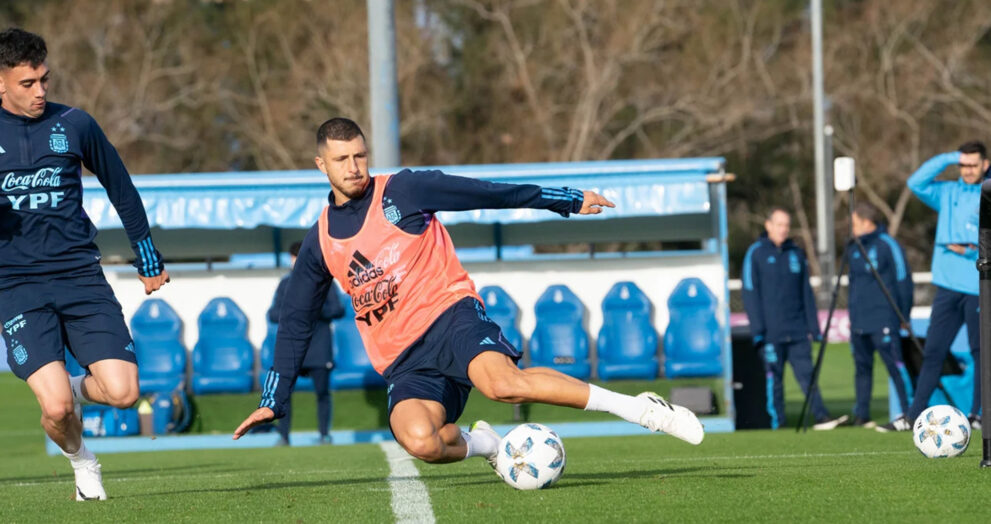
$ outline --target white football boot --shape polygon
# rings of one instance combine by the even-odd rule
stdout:
[[[91,464],[84,466],[74,468],[76,489],[76,501],[101,500],[106,500],[107,496],[102,483],[101,465],[95,459]]]
[[[644,409],[639,422],[642,426],[655,432],[660,431],[695,445],[701,444],[704,437],[704,428],[694,413],[684,407],[672,404],[653,392],[643,392],[636,396],[644,402]]]
[[[496,458],[500,444],[502,439],[489,423],[480,420],[472,423],[469,429],[472,439],[485,439],[489,440],[496,452],[485,458],[488,463],[500,478],[502,477],[497,468]]]

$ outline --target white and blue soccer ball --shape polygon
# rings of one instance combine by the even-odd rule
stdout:
[[[525,423],[514,428],[502,438],[496,460],[496,469],[505,482],[517,489],[524,490],[544,489],[553,485],[562,475],[566,462],[566,456],[563,444],[559,436],[552,430],[544,425],[533,423]]]
[[[970,438],[970,425],[966,416],[960,410],[948,405],[935,405],[922,412],[915,422],[913,428],[913,440],[916,446],[922,454],[929,458],[945,458],[958,456],[967,449]]]

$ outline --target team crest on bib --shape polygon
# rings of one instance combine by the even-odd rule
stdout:
[[[393,224],[397,224],[401,218],[401,214],[399,210],[393,205],[385,209],[384,213],[386,220]]]
[[[53,152],[61,154],[69,151],[69,145],[68,138],[65,133],[65,130],[61,123],[57,123],[51,130],[52,132],[49,139],[50,148]]]

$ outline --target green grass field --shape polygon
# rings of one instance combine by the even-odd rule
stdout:
[[[983,522],[983,507],[990,471],[979,470],[980,434],[974,434],[970,448],[960,459],[927,460],[914,449],[907,433],[886,434],[850,427],[797,435],[793,429],[710,434],[698,448],[662,435],[565,439],[568,461],[566,474],[553,489],[521,493],[503,484],[481,459],[446,465],[415,464],[429,497],[429,505],[438,522],[610,522],[849,521],[896,522],[925,520]],[[0,522],[177,522],[389,522],[395,519],[390,501],[389,465],[379,445],[336,446],[101,455],[105,485],[111,499],[103,503],[74,503],[71,470],[65,458],[45,456],[37,406],[27,387],[10,374],[0,374],[0,393],[3,399],[0,468]],[[836,413],[848,412],[852,404],[852,365],[847,347],[836,344],[828,350],[822,385],[827,404]],[[255,397],[226,396],[200,399],[201,431],[229,431],[256,403]],[[363,428],[376,423],[376,411],[361,394],[337,394],[335,427]],[[511,409],[473,397],[463,422],[480,415],[510,420]],[[588,414],[539,409],[530,412],[536,421],[584,420]],[[878,372],[873,414],[880,421],[885,419],[886,385]],[[313,407],[304,394],[297,403],[297,429],[312,429],[313,424],[303,412]],[[793,380],[787,383],[788,415],[795,421],[801,399]]]

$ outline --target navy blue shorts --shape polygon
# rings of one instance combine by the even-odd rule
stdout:
[[[65,348],[69,349],[83,368],[103,359],[118,359],[136,363],[133,343],[120,306],[102,272],[94,275],[22,281],[0,290],[0,319],[4,341],[6,345],[8,365],[15,375],[24,380],[44,365],[54,361],[65,361]]]
[[[505,354],[517,362],[522,354],[506,340],[497,324],[486,316],[482,305],[474,298],[468,297],[458,301],[441,315],[420,339],[408,348],[382,373],[388,384],[388,413],[391,419],[392,408],[401,401],[408,399],[422,399],[436,401],[444,406],[446,413],[446,423],[454,423],[463,412],[472,386],[467,373],[469,363],[482,352],[493,351]]]

